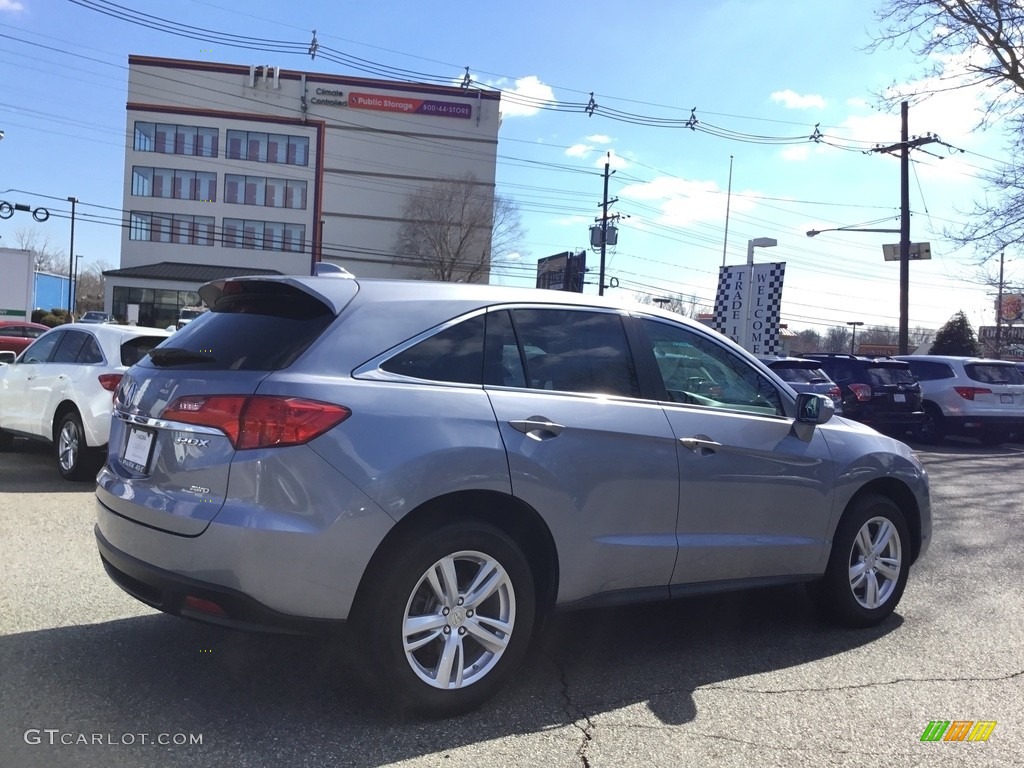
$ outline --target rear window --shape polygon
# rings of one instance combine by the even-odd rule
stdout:
[[[933,361],[910,361],[909,363],[912,371],[917,378],[923,381],[938,380],[948,378],[954,378],[955,374],[950,365],[946,363]]]
[[[397,374],[427,380],[480,385],[482,381],[484,334],[484,316],[482,314],[443,330],[405,350],[381,365],[381,369]]]
[[[983,383],[992,384],[1024,384],[1024,374],[1011,364],[981,363],[965,364],[965,371],[972,380]]]
[[[908,366],[899,366],[888,364],[890,365],[875,365],[869,366],[866,370],[870,379],[870,383],[874,386],[879,386],[905,384],[912,384],[916,382],[916,379]]]
[[[271,371],[285,368],[297,359],[323,332],[335,317],[330,309],[316,298],[295,287],[279,283],[254,281],[231,283],[232,292],[221,295],[212,308],[174,334],[156,355],[152,355],[140,363],[145,367],[173,367],[203,370],[232,370]]]
[[[128,340],[122,343],[120,353],[122,365],[131,367],[136,364],[146,356],[150,351],[167,338],[163,336],[140,336]]]
[[[826,383],[830,381],[826,373],[819,368],[797,364],[783,364],[771,365],[772,370],[776,372],[784,381],[795,383]]]

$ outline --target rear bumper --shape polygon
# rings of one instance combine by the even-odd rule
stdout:
[[[108,575],[121,589],[142,602],[166,613],[243,630],[298,634],[330,634],[342,630],[346,623],[341,620],[311,619],[275,611],[242,592],[214,584],[186,577],[145,563],[117,549],[105,538],[97,525],[95,531],[101,561]],[[216,604],[223,613],[213,613],[190,606],[187,597]]]
[[[965,435],[971,435],[986,432],[1019,433],[1024,432],[1024,417],[1000,416],[945,416],[944,420],[947,432]]]
[[[927,415],[924,411],[898,412],[866,412],[846,407],[843,412],[844,416],[872,427],[881,432],[899,429],[906,430],[917,428],[925,421]]]

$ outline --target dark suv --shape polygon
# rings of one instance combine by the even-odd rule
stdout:
[[[890,358],[873,358],[843,354],[807,353],[801,357],[815,360],[840,388],[842,395],[842,411],[844,416],[864,423],[880,431],[900,435],[910,432],[916,434],[926,417],[922,404],[921,389],[907,362]]]

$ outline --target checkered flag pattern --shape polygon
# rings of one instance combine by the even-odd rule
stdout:
[[[721,333],[726,334],[727,317],[730,304],[730,299],[736,291],[738,286],[742,286],[747,272],[747,266],[722,266],[720,270],[714,309],[713,328]]]
[[[785,267],[784,263],[760,264],[754,267],[754,281],[762,282],[761,277],[767,270],[766,282],[768,295],[764,323],[763,349],[765,355],[775,355],[779,353],[780,346],[780,324],[781,304]]]

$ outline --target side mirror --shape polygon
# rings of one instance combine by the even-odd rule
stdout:
[[[0,364],[6,364],[13,363],[16,359],[16,353],[12,351],[8,351],[0,351]]]
[[[823,424],[829,421],[835,413],[835,406],[831,398],[823,395],[808,393],[799,393],[796,400],[797,412],[796,420],[802,423]]]

